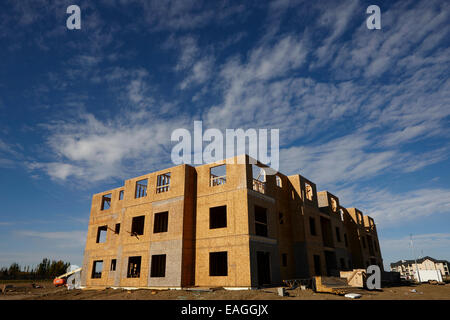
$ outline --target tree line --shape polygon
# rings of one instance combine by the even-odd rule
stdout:
[[[51,262],[48,258],[44,258],[34,269],[29,266],[22,267],[17,263],[12,263],[9,268],[5,267],[0,269],[0,280],[41,280],[52,279],[60,275],[64,274],[70,265],[70,263],[61,260],[57,261],[53,260]]]

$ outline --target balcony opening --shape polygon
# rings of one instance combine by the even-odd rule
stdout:
[[[217,166],[210,168],[210,186],[215,186],[222,185],[226,183],[226,166],[225,164],[223,165]]]
[[[363,224],[363,216],[361,212],[357,212],[357,220],[358,224]]]
[[[268,235],[267,214],[267,209],[262,207],[256,206],[254,207],[255,211],[255,234],[259,236],[267,237]]]
[[[112,194],[106,194],[108,195],[103,195],[102,197],[101,210],[106,210],[110,209],[111,205],[111,202]]]
[[[147,193],[148,179],[144,179],[136,182],[136,187],[135,198],[141,198],[147,196]]]
[[[336,227],[336,236],[337,242],[341,242],[341,238],[340,229],[339,227]]]
[[[156,213],[154,217],[154,233],[158,233],[167,232],[168,228],[168,212],[159,212],[161,213]]]
[[[228,274],[227,252],[223,252],[210,252],[209,257],[210,272],[209,276],[227,276]]]
[[[324,252],[325,256],[325,261],[327,273],[327,276],[334,277],[338,277],[339,275],[339,273],[337,265],[337,261],[335,252],[327,251]]]
[[[313,189],[311,185],[307,183],[305,183],[305,196],[307,200],[312,201],[313,201]]]
[[[283,267],[287,267],[288,264],[287,259],[287,255],[288,254],[284,253],[282,255],[282,265]]]
[[[283,212],[282,214],[280,211],[279,216],[279,224],[283,224],[284,222]]]
[[[158,174],[157,180],[157,184],[156,193],[160,193],[169,191],[170,186],[171,174],[172,173],[167,173],[159,175]]]
[[[258,284],[259,286],[270,285],[271,283],[271,278],[270,257],[270,253],[268,252],[258,251],[256,252],[257,268],[257,272]]]
[[[133,217],[132,222],[131,235],[133,236],[142,235],[144,234],[144,230],[145,216],[139,216],[137,217]]]
[[[102,260],[98,260],[93,262],[92,276],[91,277],[92,279],[101,278],[103,266],[103,262]]]
[[[331,206],[332,212],[337,212],[338,207],[336,199],[332,198],[331,199]]]
[[[315,255],[313,256],[314,266],[314,272],[316,276],[320,276],[322,272],[321,271],[321,260],[319,255]]]
[[[119,200],[123,200],[124,196],[124,190],[120,190],[119,195]]]
[[[151,277],[165,277],[166,265],[166,256],[165,254],[163,255],[152,255],[151,264]]]
[[[323,217],[320,217],[320,224],[322,235],[323,245],[327,247],[334,247],[334,243],[333,239],[331,222],[330,220]]]
[[[116,271],[116,267],[117,261],[116,259],[112,259],[111,262],[110,271]]]
[[[374,221],[370,216],[368,220],[369,220],[369,227],[373,229],[375,225]]]
[[[225,228],[227,227],[227,207],[225,206],[221,206],[217,207],[214,207],[210,208],[210,229]]]
[[[252,170],[253,186],[253,190],[263,194],[267,193],[266,192],[266,177],[265,170],[262,168],[254,164],[252,164]]]
[[[346,267],[344,258],[340,258],[340,262],[341,270],[346,270]]]
[[[280,176],[276,175],[276,185],[281,188],[282,188],[282,181]]]
[[[315,219],[312,217],[309,218],[310,233],[312,236],[316,236],[317,234],[316,232]]]
[[[97,234],[96,243],[102,243],[106,242],[107,228],[107,226],[100,226],[102,227],[98,227]]]
[[[128,264],[127,274],[127,278],[139,278],[140,276],[141,260],[141,256],[135,256],[133,257],[129,257]]]

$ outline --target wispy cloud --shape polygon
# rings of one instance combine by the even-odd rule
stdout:
[[[281,128],[282,168],[286,173],[302,173],[318,183],[320,188],[352,189],[357,184],[388,173],[410,173],[447,159],[449,149],[445,146],[426,143],[428,139],[448,137],[450,133],[445,119],[450,115],[450,83],[447,76],[450,62],[448,48],[442,45],[448,32],[445,23],[449,13],[445,4],[435,1],[405,4],[396,2],[383,11],[383,32],[371,32],[364,27],[364,5],[359,1],[309,3],[304,1],[277,1],[258,7],[267,11],[267,20],[262,22],[266,32],[241,49],[222,56],[223,43],[204,42],[200,33],[179,32],[213,25],[226,16],[245,17],[245,7],[223,2],[218,8],[206,2],[186,1],[170,1],[163,4],[157,1],[128,0],[107,2],[110,8],[122,8],[126,4],[143,10],[134,22],[152,26],[149,32],[167,32],[168,37],[158,49],[165,54],[173,54],[172,64],[168,68],[178,81],[170,97],[160,95],[162,88],[149,69],[137,66],[130,68],[101,65],[107,60],[105,48],[111,44],[117,48],[122,48],[110,35],[86,53],[78,53],[66,73],[72,81],[78,77],[98,84],[106,83],[117,103],[114,115],[85,111],[85,101],[78,97],[65,102],[79,105],[70,120],[66,118],[44,125],[47,130],[46,145],[52,151],[53,159],[26,161],[32,171],[41,170],[56,180],[75,179],[99,182],[114,178],[122,179],[139,171],[169,165],[170,132],[175,128],[191,126],[194,119],[202,118],[208,127],[229,128]],[[282,28],[282,17],[290,13],[299,14],[306,8],[315,17],[309,25],[289,32]],[[91,44],[109,29],[100,15],[92,16],[89,23],[101,32],[87,41]],[[214,91],[215,99],[210,102],[201,101],[201,95]],[[179,106],[193,101],[201,106],[188,110]],[[190,101],[178,97],[194,90]],[[55,85],[64,82],[64,77],[60,76],[54,80]],[[243,37],[242,32],[229,41],[238,41]]]
[[[0,226],[10,226],[14,224],[11,222],[0,222]]]
[[[428,234],[415,234],[412,236],[414,248],[411,248],[410,235],[399,238],[389,239],[380,239],[380,245],[384,258],[386,268],[391,263],[402,259],[407,260],[425,256],[430,256],[436,259],[441,259],[450,260],[450,255],[448,250],[446,249],[450,247],[450,233],[432,233]]]
[[[380,148],[373,144],[375,138],[364,132],[357,132],[327,142],[314,145],[285,148],[280,150],[281,166],[288,174],[300,173],[313,179],[322,188],[326,187],[330,188],[347,186],[376,176],[394,172],[414,172],[426,166],[446,159],[448,155],[448,150],[444,148],[439,149],[424,155],[415,155],[397,148],[390,147]]]
[[[14,233],[20,237],[32,239],[39,239],[51,241],[58,241],[56,246],[65,248],[66,247],[77,247],[84,246],[86,239],[86,235],[87,235],[86,231],[60,231],[44,232],[28,230],[19,230]]]
[[[121,178],[144,168],[150,168],[163,162],[167,157],[166,145],[170,140],[171,131],[183,125],[182,120],[174,120],[169,124],[163,121],[157,121],[149,114],[144,112],[142,116],[146,118],[129,119],[129,122],[122,123],[121,121],[103,122],[91,114],[81,114],[81,121],[59,123],[51,127],[51,135],[48,142],[54,152],[60,157],[61,161],[48,163],[44,162],[31,162],[27,165],[31,170],[42,169],[53,178],[65,180],[69,177],[85,181],[99,181],[111,178]]]
[[[13,144],[3,141],[0,137],[0,168],[11,168],[16,166],[19,164],[16,162],[23,160],[24,156],[23,155],[23,150],[21,146],[17,144]]]
[[[366,214],[372,216],[381,228],[396,226],[397,227],[402,224],[412,222],[418,222],[427,217],[434,215],[446,215],[450,214],[450,190],[433,187],[427,188],[420,188],[402,192],[394,192],[387,188],[363,187],[356,185],[346,188],[336,189],[336,193],[340,199],[341,204],[347,207],[352,207],[356,206]]]
[[[393,193],[387,190],[383,190],[376,192],[367,193],[367,208],[370,213],[381,225],[385,225],[394,223],[398,223],[402,221],[412,221],[435,214],[450,214],[450,190],[444,189],[419,189],[403,193]]]

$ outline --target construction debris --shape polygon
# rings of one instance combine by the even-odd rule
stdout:
[[[284,296],[286,295],[285,288],[283,287],[279,287],[278,289],[277,287],[277,292],[279,296]]]
[[[354,289],[348,285],[347,280],[348,279],[335,277],[330,277],[314,276],[314,282],[315,291],[321,293],[331,293],[340,295],[344,295],[352,289]]]
[[[356,299],[361,298],[361,294],[353,293],[348,293],[350,294],[345,294],[346,299],[347,298]]]
[[[202,292],[211,292],[214,290],[211,288],[201,288],[196,287],[192,288],[186,288],[187,291]]]
[[[362,269],[355,269],[352,271],[341,271],[340,273],[340,277],[342,278],[346,278],[347,280],[348,285],[359,288],[364,288],[366,281],[367,276],[366,274],[366,270]]]
[[[283,280],[283,282],[288,288],[289,289],[294,289],[298,287],[299,286],[306,288],[311,288],[312,286],[312,282],[311,278],[307,278],[309,279],[293,279]],[[303,288],[302,290],[304,290]]]

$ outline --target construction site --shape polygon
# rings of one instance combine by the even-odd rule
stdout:
[[[156,290],[142,289],[129,290],[125,289],[118,289],[68,290],[64,287],[55,287],[51,281],[34,283],[16,283],[8,285],[0,295],[0,300],[181,300],[239,300],[243,301],[250,300],[350,300],[343,295],[324,293],[320,293],[308,288],[304,289],[300,287],[285,290],[284,295],[279,295],[277,288],[264,288],[252,290],[226,290],[222,288],[218,288],[183,290],[168,290],[160,289]],[[359,288],[352,288],[350,292],[361,294],[360,300],[450,300],[450,285],[434,285],[430,284],[412,285],[403,284],[399,286],[385,287],[381,290],[370,291]]]
[[[371,265],[378,265],[383,271],[383,262],[374,220],[355,208],[346,208],[340,205],[338,197],[327,191],[317,191],[316,184],[301,175],[265,174],[268,168],[246,155],[216,163],[197,166],[181,165],[127,180],[122,187],[93,195],[89,225],[81,276],[82,288],[140,288],[159,289],[203,287],[213,288],[248,289],[306,282],[316,276],[339,277],[350,272],[351,276]]]
[[[327,191],[318,191],[315,183],[300,175],[266,174],[271,169],[245,155],[217,163],[198,166],[181,165],[128,180],[122,187],[93,195],[83,266],[72,268],[52,281],[29,282],[0,282],[0,300],[231,300],[319,300],[355,298],[366,300],[399,300],[450,299],[450,286],[443,281],[415,282],[402,280],[399,272],[384,272],[375,221],[355,208],[346,208],[340,204],[338,197]],[[382,289],[373,290],[367,287],[368,266],[380,269]]]

